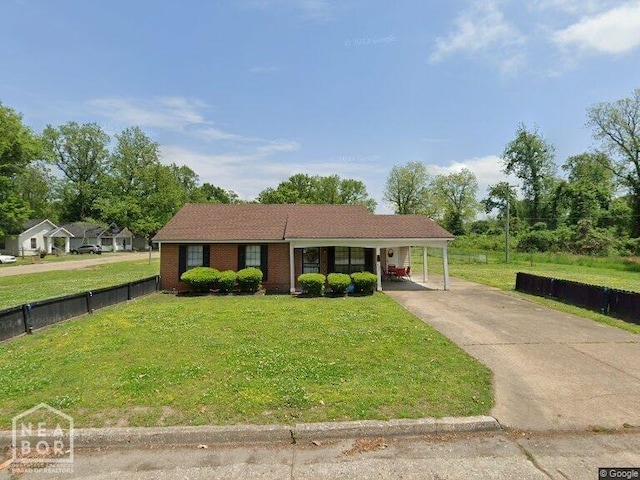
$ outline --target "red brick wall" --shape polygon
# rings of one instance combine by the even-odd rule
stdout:
[[[268,290],[289,293],[289,243],[268,244],[268,280],[262,284]],[[161,289],[168,290],[186,291],[188,287],[179,280],[179,244],[162,244],[161,251],[161,264],[160,268],[161,280]],[[221,271],[228,270],[238,271],[238,244],[210,244],[210,266]]]
[[[173,290],[174,288],[178,291],[183,291],[187,289],[179,280],[178,271],[179,273],[179,246],[176,244],[161,244],[161,254],[160,269],[161,281],[160,288],[163,290]]]

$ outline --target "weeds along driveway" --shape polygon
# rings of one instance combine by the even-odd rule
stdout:
[[[458,279],[451,279],[451,291],[390,291],[386,293],[424,321],[433,326],[491,369],[494,373],[495,405],[491,413],[504,427],[527,430],[610,428],[622,428],[629,425],[640,426],[640,336],[612,327],[544,307],[508,292]]]
[[[21,265],[12,265],[0,266],[0,277],[60,270],[72,270],[100,264],[128,261],[144,260],[149,258],[149,252],[135,252],[133,253],[103,254],[104,255],[78,255],[76,259],[63,261],[55,262],[45,262],[41,261],[33,264]],[[159,252],[152,252],[152,259],[159,258]]]

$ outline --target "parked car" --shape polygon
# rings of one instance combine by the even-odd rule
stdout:
[[[0,264],[11,263],[15,263],[16,261],[16,257],[11,255],[0,255]]]
[[[81,246],[74,249],[71,249],[71,253],[76,254],[90,253],[91,254],[101,254],[102,250],[101,246],[97,245],[89,244],[84,244],[86,245],[81,245]]]

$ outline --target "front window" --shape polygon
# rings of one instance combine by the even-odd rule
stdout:
[[[261,268],[261,245],[249,245],[245,247],[245,267],[252,267]]]
[[[32,238],[30,239],[31,249],[36,249],[37,247],[37,238]]]
[[[191,245],[187,247],[187,262],[186,264],[187,270],[196,267],[203,266],[204,262],[203,249],[203,245]]]
[[[268,281],[268,245],[252,245],[240,245],[238,248],[238,270],[250,267],[254,267],[260,269],[263,274],[263,280],[264,282]]]
[[[365,249],[361,247],[335,247],[335,258],[334,262],[335,266],[334,269],[336,273],[341,273],[352,274],[350,273],[365,271]]]

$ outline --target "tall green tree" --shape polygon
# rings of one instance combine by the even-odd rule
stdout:
[[[0,104],[0,237],[9,232],[19,231],[23,222],[28,219],[32,212],[27,200],[21,198],[16,188],[15,180],[29,165],[41,155],[41,145],[39,139],[28,127],[23,124],[22,116],[10,108]]]
[[[461,235],[465,233],[465,223],[474,220],[479,210],[479,204],[476,198],[478,190],[478,184],[476,176],[469,169],[463,169],[459,172],[453,172],[449,174],[438,175],[434,180],[432,186],[435,203],[441,207],[442,215],[442,219],[445,227],[452,233],[456,235]]]
[[[39,161],[35,161],[23,168],[13,179],[13,184],[16,195],[26,204],[30,206],[32,218],[47,218],[53,221],[57,221],[60,207],[58,202],[59,186],[59,181],[51,172],[47,165]]]
[[[221,187],[205,182],[199,188],[199,192],[197,196],[198,201],[210,203],[230,204],[241,203],[237,193],[231,190],[226,190]]]
[[[100,198],[96,200],[95,205],[100,214],[100,219],[107,223],[113,221],[128,228],[136,235],[149,239],[187,202],[197,189],[197,175],[189,167],[181,167],[174,164],[168,166],[160,164],[159,155],[159,145],[138,127],[131,127],[116,135],[116,144],[107,164],[106,176],[103,180]]]
[[[611,161],[605,153],[585,153],[568,158],[562,167],[567,173],[567,180],[558,194],[566,204],[568,209],[568,215],[567,224],[576,225],[582,220],[589,220],[591,224],[597,226],[603,216],[607,215],[615,190],[615,184],[613,176],[613,166]]]
[[[108,147],[110,139],[100,126],[94,123],[82,124],[70,122],[55,128],[49,125],[45,128],[42,135],[46,159],[60,170],[64,176],[62,215],[62,220],[75,221],[92,216],[96,213],[94,202],[99,198],[100,192],[99,185],[106,168],[109,154]]]
[[[600,142],[605,152],[609,153],[613,159],[613,172],[623,186],[629,189],[633,214],[632,237],[640,237],[640,89],[636,89],[630,97],[621,99],[615,102],[598,103],[587,110],[587,124],[592,130],[594,138]]]
[[[393,208],[396,214],[422,214],[433,215],[434,211],[429,191],[429,186],[431,179],[424,164],[420,162],[410,162],[402,166],[393,166],[387,179],[383,195],[383,199]]]
[[[505,174],[513,174],[522,181],[522,190],[529,224],[533,225],[542,220],[545,204],[549,199],[556,168],[554,161],[554,147],[550,144],[538,133],[537,129],[530,130],[522,123],[517,129],[515,139],[508,143],[502,155]]]
[[[259,193],[257,198],[258,202],[266,204],[353,204],[364,205],[369,211],[374,212],[376,205],[375,200],[370,197],[363,182],[352,179],[343,179],[337,175],[325,176],[312,176],[305,174],[296,174],[282,182],[275,188],[268,188]]]

